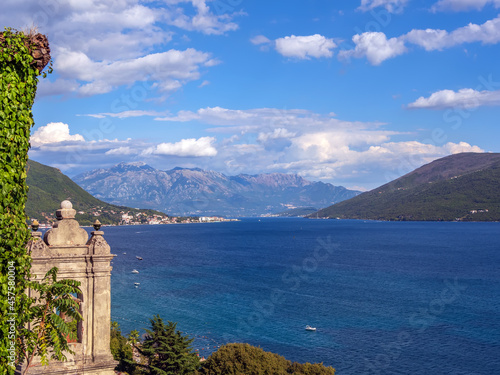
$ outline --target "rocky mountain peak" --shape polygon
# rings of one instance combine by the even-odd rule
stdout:
[[[356,196],[358,192],[329,184],[312,182],[293,174],[274,173],[254,175],[227,176],[219,172],[203,170],[198,168],[183,168],[177,167],[170,170],[158,170],[144,163],[122,163],[113,167],[89,172],[75,177],[74,180],[90,193],[99,198],[111,203],[136,207],[154,208],[173,215],[198,215],[257,216],[263,214],[281,212],[291,207],[302,207],[306,206],[325,207],[333,203]]]

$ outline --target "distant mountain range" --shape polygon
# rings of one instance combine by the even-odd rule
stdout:
[[[500,153],[461,153],[439,159],[421,167],[408,174],[389,183],[350,199],[321,210],[309,216],[317,217],[387,220],[431,220],[494,221],[500,221]]]
[[[72,203],[77,212],[76,218],[81,225],[89,225],[97,219],[103,224],[116,224],[120,223],[122,214],[131,213],[129,214],[134,215],[140,212],[144,214],[144,219],[150,215],[167,216],[162,213],[151,210],[140,210],[109,204],[97,199],[83,189],[65,175],[58,169],[47,166],[29,159],[28,163],[27,184],[29,188],[28,194],[28,198],[25,211],[30,219],[36,219],[41,223],[51,223],[56,221],[55,215],[55,211],[60,208],[60,203],[64,200],[69,199]]]
[[[72,179],[92,195],[109,203],[137,207],[153,208],[171,215],[193,215],[258,216],[264,214],[283,212],[285,210],[298,207],[324,207],[356,196],[360,192],[321,182],[311,182],[297,175],[276,173],[268,174],[227,176],[221,173],[197,169],[176,168],[166,171],[158,170],[143,163],[122,163],[108,169],[97,169],[77,176]]]

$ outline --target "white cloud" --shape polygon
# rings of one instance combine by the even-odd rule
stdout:
[[[149,111],[143,110],[126,110],[128,111],[116,112],[112,112],[114,113],[107,112],[92,114],[81,114],[76,116],[86,116],[96,118],[103,118],[107,117],[122,118],[138,117],[147,116],[155,116],[153,117],[161,116],[165,116],[168,112]]]
[[[482,106],[500,106],[500,91],[479,91],[468,88],[467,88],[456,91],[450,90],[444,90],[438,91],[432,94],[427,98],[423,97],[419,97],[415,102],[408,104],[408,108],[413,109],[425,108],[430,109],[461,108],[476,108]]]
[[[86,96],[105,93],[124,85],[131,85],[137,82],[146,82],[138,89],[142,94],[149,88],[148,83],[161,92],[173,91],[190,81],[199,79],[200,75],[199,68],[210,65],[214,63],[209,54],[190,48],[183,51],[175,50],[152,54],[133,59],[114,61],[109,62],[105,61],[99,62],[92,60],[82,52],[76,52],[68,50],[61,50],[58,58],[53,66],[64,79],[77,81],[80,85],[78,90],[79,94]]]
[[[202,157],[207,156],[209,157],[217,155],[217,150],[214,146],[216,139],[213,137],[202,137],[198,139],[190,138],[192,139],[182,139],[181,141],[174,143],[162,143],[145,150],[143,154],[146,155],[152,154],[159,155],[165,155],[185,157]]]
[[[220,35],[230,31],[238,30],[238,25],[231,20],[238,15],[244,15],[245,13],[241,11],[231,13],[227,12],[220,14],[214,14],[210,9],[205,0],[166,0],[167,4],[175,5],[183,3],[190,3],[197,13],[190,16],[185,14],[186,9],[179,7],[172,7],[166,15],[167,23],[188,31],[199,31],[210,36],[211,34]]]
[[[479,42],[485,44],[496,44],[500,42],[500,16],[499,16],[480,25],[470,23],[469,25],[457,29],[450,32],[438,29],[424,29],[426,30],[414,29],[401,36],[388,39],[384,33],[380,32],[368,32],[354,35],[352,39],[355,45],[354,49],[340,51],[338,55],[340,59],[359,58],[366,57],[372,65],[380,65],[383,61],[408,52],[405,43],[410,43],[423,47],[426,51],[441,50],[463,44]]]
[[[435,12],[436,11],[449,11],[447,10],[456,11],[479,10],[483,9],[487,5],[492,4],[496,8],[500,8],[500,0],[440,0],[432,6],[431,10]]]
[[[154,143],[128,139],[123,141],[111,140],[83,141],[83,136],[71,134],[66,124],[61,127],[57,137],[49,136],[42,138],[41,134],[50,133],[40,127],[34,136],[52,142],[59,139],[59,143],[41,143],[30,151],[30,158],[51,164],[64,162],[77,170],[94,168],[98,165],[111,165],[123,161],[144,161],[162,170],[167,165],[194,166],[218,171],[226,174],[274,172],[296,173],[313,180],[323,180],[348,186],[361,185],[371,188],[389,181],[440,157],[459,152],[483,152],[480,147],[464,142],[450,143],[438,145],[410,140],[404,140],[407,134],[385,129],[386,125],[379,123],[342,121],[331,114],[321,114],[301,109],[256,108],[252,109],[229,109],[218,107],[210,107],[192,111],[182,111],[163,119],[167,121],[194,121],[212,128],[205,131],[221,133],[219,142],[215,137],[206,136],[198,138],[182,139],[177,142],[162,142],[158,140]],[[54,124],[48,128],[58,129]],[[397,135],[398,141],[393,140]]]
[[[336,46],[336,44],[333,40],[318,34],[308,36],[297,36],[293,35],[280,38],[275,40],[275,48],[282,56],[303,59],[308,59],[311,57],[317,58],[326,57],[333,57],[333,50]]]
[[[360,10],[366,12],[378,7],[384,7],[388,11],[392,13],[397,13],[402,12],[408,1],[409,0],[361,0],[361,5],[357,8]]]
[[[294,158],[291,152],[277,162],[269,165],[269,170],[298,173],[307,178],[325,180],[335,182],[341,180],[343,185],[364,182],[364,188],[373,188],[388,182],[417,168],[436,159],[455,153],[464,152],[485,152],[480,148],[464,142],[456,143],[448,143],[440,146],[413,141],[391,142],[374,142],[366,148],[358,150],[347,145],[333,141],[331,137],[326,138],[315,135],[315,143],[311,143],[300,157]],[[307,143],[302,143],[300,147],[304,147]],[[286,150],[293,150],[293,146]]]
[[[404,137],[402,133],[385,129],[383,124],[377,123],[347,122],[334,118],[334,114],[323,115],[302,109],[283,109],[265,108],[234,110],[218,107],[200,109],[196,111],[180,111],[175,115],[161,119],[165,121],[192,121],[214,126],[209,131],[229,134],[229,137],[218,143],[217,155],[205,164],[199,164],[203,168],[211,168],[228,174],[273,172],[296,173],[314,180],[319,179],[347,185],[360,185],[362,180],[366,187],[373,187],[391,181],[383,174],[389,170],[391,179],[398,177],[435,159],[457,152],[483,152],[479,147],[463,142],[437,145],[414,141],[392,141],[393,136]]]
[[[500,42],[500,15],[496,18],[488,21],[480,25],[470,23],[469,25],[457,29],[451,32],[443,30],[432,29],[420,30],[412,30],[401,38],[411,43],[424,47],[427,51],[440,50],[467,43],[480,42],[484,44],[495,44]]]
[[[287,129],[283,128],[276,128],[278,129],[274,129],[274,131],[265,133],[263,132],[259,133],[257,140],[261,142],[265,142],[269,140],[271,140],[283,138],[289,138],[293,137],[297,134],[296,133],[288,131]]]
[[[382,123],[368,123],[343,121],[336,118],[334,112],[327,115],[320,115],[311,111],[300,109],[284,109],[266,108],[246,109],[242,110],[228,109],[220,107],[208,107],[194,111],[180,111],[175,115],[156,118],[157,121],[180,122],[197,121],[205,124],[217,126],[207,131],[231,133],[231,132],[244,133],[250,132],[261,133],[274,132],[275,128],[293,129],[289,131],[305,131],[308,129],[314,129],[318,130],[324,128],[347,129],[355,130],[367,128],[376,128],[383,125]]]
[[[250,42],[255,45],[268,44],[272,43],[272,41],[263,35],[258,35],[250,39]]]
[[[405,142],[390,142],[382,144],[380,147],[371,147],[370,153],[385,153],[395,155],[406,155],[407,159],[409,157],[423,158],[421,156],[437,158],[443,156],[464,152],[485,152],[477,146],[473,146],[465,142],[454,143],[450,142],[440,146],[422,143],[417,141],[407,141]]]
[[[3,0],[0,22],[21,30],[33,24],[37,25],[40,31],[50,37],[52,58],[57,75],[40,81],[38,96],[51,95],[77,94],[86,96],[107,93],[122,85],[132,85],[137,82],[146,81],[161,93],[167,93],[178,89],[189,82],[200,78],[200,68],[211,67],[221,62],[212,58],[208,54],[192,49],[180,51],[163,47],[172,40],[175,34],[169,24],[188,30],[199,31],[208,34],[222,34],[238,27],[231,19],[243,12],[215,14],[208,5],[208,0],[168,0],[151,5],[150,1],[130,0],[106,1],[97,0],[41,2],[37,0],[25,0],[21,8],[17,0]]]
[[[428,51],[439,49],[439,50],[446,46],[446,41],[448,38],[448,32],[444,30],[431,29],[421,30],[416,30],[414,29],[405,35],[404,39],[411,43],[416,44],[422,47]]]
[[[354,50],[344,50],[339,52],[339,57],[343,59],[348,59],[351,57],[359,58],[366,57],[372,65],[379,65],[386,60],[402,54],[407,51],[403,41],[398,38],[387,39],[386,35],[381,32],[364,32],[366,33],[354,35],[352,39],[356,46]]]
[[[86,141],[82,135],[78,134],[71,135],[68,124],[60,122],[53,122],[39,128],[34,132],[30,139],[30,142],[32,146],[36,147],[47,144],[52,144],[71,141],[72,142],[79,142]]]
[[[210,81],[206,80],[205,80],[199,85],[197,86],[200,88],[201,88],[205,86],[210,85]],[[161,116],[160,114],[159,116]]]
[[[123,146],[117,148],[111,149],[105,152],[105,155],[128,155],[135,154],[135,151],[131,148],[128,146]]]
[[[484,150],[477,146],[472,146],[469,144],[465,142],[460,142],[457,144],[449,142],[443,147],[449,154],[456,154],[460,153],[469,152],[481,153],[485,152]]]

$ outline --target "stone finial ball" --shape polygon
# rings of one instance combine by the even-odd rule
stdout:
[[[72,204],[69,200],[65,200],[61,202],[61,208],[64,209],[72,209]]]

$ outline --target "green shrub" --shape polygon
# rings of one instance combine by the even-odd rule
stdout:
[[[335,375],[335,370],[330,367],[326,367],[321,364],[312,364],[308,363],[304,364],[290,362],[283,357],[275,353],[267,352],[260,348],[241,343],[231,343],[223,346],[216,352],[212,353],[203,364],[199,373],[205,375],[275,375],[299,374],[302,375]]]

